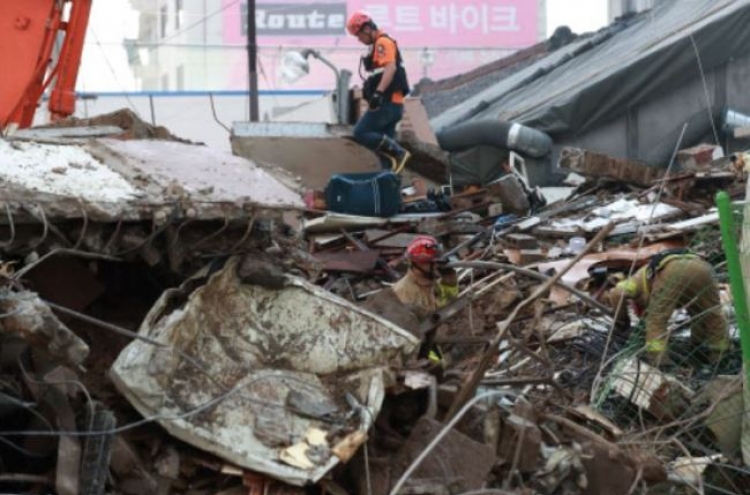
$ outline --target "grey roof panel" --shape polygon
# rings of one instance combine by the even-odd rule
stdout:
[[[580,132],[624,112],[628,106],[640,103],[684,80],[700,75],[700,69],[707,71],[733,58],[750,55],[750,0],[672,0],[636,17],[611,25],[595,34],[575,41],[433,118],[430,122],[436,131],[468,120],[492,118],[519,122],[552,135],[572,131]]]

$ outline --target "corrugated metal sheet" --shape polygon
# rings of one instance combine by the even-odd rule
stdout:
[[[467,120],[492,118],[519,122],[550,134],[584,130],[622,113],[630,106],[636,105],[699,73],[697,50],[703,70],[707,71],[733,58],[750,55],[750,29],[750,0],[675,0],[666,2],[653,10],[610,26],[589,37],[577,40],[431,119],[431,125],[437,131]]]

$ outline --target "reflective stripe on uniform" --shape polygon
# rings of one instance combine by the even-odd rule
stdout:
[[[436,292],[437,302],[438,307],[442,307],[446,305],[453,299],[457,297],[459,292],[459,288],[458,285],[450,285],[439,283],[436,288]]]
[[[615,287],[620,290],[627,296],[631,298],[636,297],[638,289],[637,282],[632,278],[630,278],[620,282]]]
[[[730,346],[730,344],[728,340],[725,339],[721,341],[716,343],[710,343],[708,344],[708,348],[713,351],[721,351],[721,352],[729,350]]]
[[[628,298],[633,299],[637,298],[642,294],[644,299],[648,297],[650,290],[650,286],[645,269],[640,269],[631,277],[618,283],[616,288],[621,290]]]
[[[657,339],[652,340],[648,340],[646,343],[645,348],[647,352],[664,352],[667,346],[666,341]]]

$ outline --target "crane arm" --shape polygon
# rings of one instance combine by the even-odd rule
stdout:
[[[5,74],[0,80],[0,129],[4,130],[10,127],[30,128],[39,101],[47,87],[54,84],[49,103],[52,121],[72,115],[75,108],[75,88],[91,6],[93,0],[25,0],[0,2],[0,24],[4,37],[4,42],[0,44],[0,64]],[[57,57],[52,56],[57,44]]]

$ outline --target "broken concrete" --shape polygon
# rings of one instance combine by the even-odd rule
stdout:
[[[237,464],[296,485],[317,481],[339,462],[332,450],[352,432],[368,430],[377,414],[384,394],[387,366],[400,366],[415,350],[418,341],[407,332],[300,279],[289,278],[281,291],[240,283],[236,275],[237,259],[232,260],[220,271],[210,275],[206,284],[186,297],[178,291],[168,291],[147,317],[139,334],[157,340],[163,347],[137,340],[125,349],[112,367],[112,377],[118,388],[144,416],[159,416],[161,424],[174,435]],[[310,440],[313,429],[323,431],[325,439]]]
[[[654,181],[663,177],[665,173],[665,169],[623,159],[616,158],[592,151],[573,148],[563,148],[560,153],[559,167],[588,177],[603,178],[618,180],[644,187],[649,187],[654,184]]]

